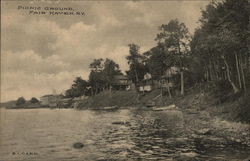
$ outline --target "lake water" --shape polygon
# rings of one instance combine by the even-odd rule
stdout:
[[[227,161],[232,160],[242,160],[246,158],[250,155],[250,148],[230,143],[222,139],[211,136],[201,137],[194,137],[186,127],[189,123],[184,121],[184,116],[182,112],[178,111],[171,111],[167,112],[161,111],[120,110],[111,112],[86,110],[80,111],[69,109],[9,109],[0,109],[1,114],[0,143],[0,161],[26,160],[61,161],[93,161],[97,160],[101,161],[118,160],[198,160],[196,161],[207,160],[215,161],[223,160]],[[84,147],[80,149],[73,148],[73,143],[80,142],[84,144]],[[124,124],[113,124],[118,121],[128,122]]]

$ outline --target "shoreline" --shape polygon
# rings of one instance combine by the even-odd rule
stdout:
[[[190,136],[198,139],[207,136],[205,137],[209,137],[211,136],[226,140],[231,143],[250,147],[250,126],[249,124],[232,121],[228,121],[217,116],[212,116],[208,111],[204,110],[198,111],[194,109],[182,109],[184,108],[173,109],[162,111],[155,111],[151,108],[131,107],[123,107],[115,110],[93,109],[90,108],[86,109],[63,108],[56,108],[43,107],[39,108],[6,108],[4,109],[13,110],[42,109],[60,110],[61,109],[78,110],[83,111],[87,110],[96,111],[113,112],[121,110],[136,110],[154,112],[156,113],[179,112],[183,115],[185,126],[185,128],[190,130],[192,134]]]

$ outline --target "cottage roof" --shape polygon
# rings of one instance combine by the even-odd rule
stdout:
[[[41,98],[55,96],[51,94],[48,94],[41,97]]]
[[[46,94],[48,95],[45,95],[39,98],[52,97],[62,97],[61,93],[60,95]]]

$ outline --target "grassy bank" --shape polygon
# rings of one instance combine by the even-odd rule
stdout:
[[[185,96],[178,95],[174,96],[170,99],[167,92],[163,90],[163,96],[159,97],[161,91],[160,89],[156,89],[148,93],[139,94],[135,91],[112,91],[112,93],[105,91],[98,94],[94,96],[80,102],[78,106],[81,109],[90,108],[94,108],[110,106],[129,107],[141,107],[145,106],[151,102],[155,102],[157,106],[165,106],[171,104],[175,104],[179,107],[184,110],[192,109],[200,111],[205,111],[209,112],[213,116],[218,116],[224,119],[231,121],[238,121],[248,123],[250,123],[250,92],[243,93],[232,94],[231,89],[224,85],[213,83],[209,83],[202,86],[198,85],[191,88],[186,91]]]
[[[113,106],[115,105],[121,107],[137,106],[139,102],[138,103],[137,97],[138,99],[138,95],[136,92],[132,91],[113,91],[111,94],[109,91],[105,91],[98,94],[80,102],[78,106],[80,109],[91,108],[96,108],[109,106]]]

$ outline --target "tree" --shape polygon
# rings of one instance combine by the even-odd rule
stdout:
[[[146,67],[154,80],[160,80],[169,66],[170,62],[170,58],[168,58],[169,54],[168,56],[164,51],[162,47],[158,46],[154,47],[151,50],[144,53],[142,54],[145,55],[147,57],[148,57],[145,62],[146,62]]]
[[[122,74],[119,68],[119,65],[112,60],[110,59],[106,59],[104,63],[104,65],[103,74],[105,78],[104,77],[107,86],[110,87],[112,80],[115,75],[119,75]]]
[[[143,78],[146,72],[146,70],[144,62],[144,57],[139,52],[140,47],[138,45],[134,44],[129,44],[129,54],[126,58],[128,62],[129,66],[129,70],[125,72],[130,76],[130,77],[135,84],[137,85]]]
[[[37,99],[38,98],[32,97],[30,101],[32,103],[38,103],[40,101]]]
[[[75,96],[74,92],[72,88],[68,89],[67,89],[65,93],[65,97],[67,98],[71,98],[75,97]]]
[[[200,19],[201,27],[197,29],[194,35],[191,45],[191,52],[193,56],[200,61],[201,67],[204,71],[205,75],[205,80],[210,81],[214,81],[221,80],[228,81],[233,89],[234,93],[236,93],[241,90],[245,91],[249,85],[245,82],[250,82],[250,78],[249,59],[249,43],[248,39],[250,35],[249,34],[249,2],[246,0],[236,1],[238,0],[226,0],[223,2],[214,2],[210,3],[202,13],[202,18]]]
[[[111,87],[111,83],[114,76],[115,75],[121,74],[121,72],[117,63],[110,59],[105,59],[105,62],[104,59],[94,59],[94,60],[89,66],[91,70],[90,74],[89,75],[89,83],[91,87],[92,95],[95,94],[99,93],[99,92],[109,88]]]
[[[91,70],[92,71],[99,72],[97,71],[102,71],[103,69],[103,59],[101,58],[99,59],[94,59],[92,63],[90,63],[89,67]]]
[[[80,77],[76,77],[72,84],[70,89],[66,90],[65,94],[67,98],[77,97],[81,96],[86,95],[87,91],[88,93],[88,89],[89,83],[85,80],[84,80]]]
[[[19,106],[20,106],[26,103],[26,101],[24,97],[19,97],[16,102],[16,105]]]
[[[188,30],[184,23],[180,23],[176,18],[175,20],[171,20],[168,24],[164,24],[160,26],[160,33],[158,34],[157,35],[155,40],[157,41],[159,46],[163,48],[163,52],[171,56],[173,63],[174,66],[179,67],[180,71],[181,85],[181,95],[184,95],[184,71],[186,64],[184,64],[186,55],[188,54],[189,50],[189,44],[190,38]]]
[[[80,77],[75,77],[77,78],[73,81],[75,82],[73,83],[71,88],[75,91],[76,98],[78,95],[78,97],[84,95],[85,95],[85,94],[87,91],[89,84],[86,80],[84,80]]]

